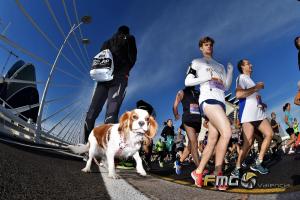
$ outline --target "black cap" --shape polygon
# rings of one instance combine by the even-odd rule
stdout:
[[[127,35],[129,34],[130,30],[128,26],[123,25],[118,28],[118,33],[121,33]]]
[[[148,103],[143,100],[139,100],[136,104],[136,108],[146,110],[148,113],[154,117],[156,116],[154,115],[156,115],[153,107]]]

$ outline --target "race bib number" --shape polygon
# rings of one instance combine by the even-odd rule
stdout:
[[[190,104],[190,113],[193,114],[199,114],[200,115],[199,105],[197,104]]]
[[[210,88],[215,88],[225,91],[225,88],[223,84],[218,81],[212,80],[209,81]]]

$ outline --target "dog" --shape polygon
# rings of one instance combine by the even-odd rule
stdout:
[[[91,132],[88,138],[87,144],[79,146],[69,145],[68,148],[73,152],[78,154],[89,153],[89,158],[86,163],[86,166],[81,170],[84,172],[90,172],[90,169],[93,158],[97,165],[97,158],[101,158],[101,161],[108,170],[108,177],[115,179],[119,178],[115,171],[114,157],[126,157],[133,156],[136,162],[136,169],[139,174],[143,176],[147,175],[144,169],[142,164],[142,160],[139,153],[144,137],[153,138],[155,135],[158,127],[157,123],[153,117],[149,115],[147,111],[140,109],[134,109],[134,110],[125,112],[120,118],[118,124],[105,124],[95,127]],[[98,167],[100,172],[100,166]]]

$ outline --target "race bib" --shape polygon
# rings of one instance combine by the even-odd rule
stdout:
[[[218,81],[212,80],[209,81],[210,88],[215,88],[225,91],[225,88],[223,84]]]
[[[197,104],[190,104],[190,113],[193,114],[199,114],[200,115],[199,105]]]

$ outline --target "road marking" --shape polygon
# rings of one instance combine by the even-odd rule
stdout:
[[[107,177],[107,173],[106,169],[102,168],[101,169],[101,173],[104,183],[104,184],[109,195],[111,200],[122,200],[126,199],[135,200],[149,200],[149,198],[139,191],[137,190],[127,182],[123,179],[112,179]]]

